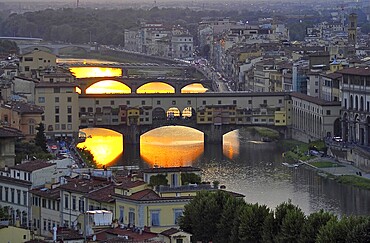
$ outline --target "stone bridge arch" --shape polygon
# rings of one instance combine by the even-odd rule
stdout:
[[[187,83],[182,85],[181,84],[179,88],[181,93],[195,93],[193,92],[183,92],[183,90],[187,87],[192,85],[195,84],[201,85],[204,88],[208,90],[206,91],[210,91],[212,90],[212,86],[206,83],[202,83],[198,81],[195,81],[191,83]]]
[[[115,80],[109,79],[105,79],[107,80],[103,80],[96,82],[95,82],[84,88],[84,93],[87,94],[131,94],[132,90],[131,89],[128,85],[123,82]],[[93,90],[87,91],[90,89],[103,89],[104,87],[104,85],[102,85],[103,87],[99,87],[99,84],[103,84],[105,82],[112,82],[116,84],[117,85],[121,86],[122,89],[115,90],[110,92],[105,92],[105,93],[97,91],[91,91]],[[123,92],[126,90],[127,90],[127,92]],[[107,91],[109,91],[108,88]],[[122,92],[119,92],[120,91]]]
[[[173,92],[167,92],[170,93],[176,93],[176,87],[168,81],[161,81],[151,80],[153,81],[148,80],[150,81],[145,81],[141,82],[138,84],[134,84],[132,87],[132,93],[143,94],[145,93],[138,93],[138,90],[146,86],[146,85],[155,84],[163,84],[167,85],[173,89]],[[147,92],[150,93],[156,93],[154,92]],[[159,91],[158,93],[160,93]]]

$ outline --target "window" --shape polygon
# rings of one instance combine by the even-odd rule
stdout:
[[[176,239],[176,243],[183,243],[183,239]]]
[[[180,218],[183,214],[183,209],[174,209],[174,223],[177,224],[178,224],[179,216]]]
[[[55,103],[59,103],[59,97],[55,97]]]
[[[141,103],[143,105],[145,105],[145,100],[142,100]]]
[[[130,207],[129,216],[129,224],[131,225],[135,224],[135,210],[131,208]]]
[[[11,192],[11,202],[14,203],[14,199],[15,195],[15,193],[14,195],[15,191],[12,187]]]
[[[20,206],[21,202],[21,191],[19,190],[17,190],[17,204],[19,204]]]
[[[248,100],[248,104],[252,104],[252,100]]]
[[[84,200],[85,199],[81,198],[79,200],[79,210],[80,212],[84,212],[84,207],[85,209],[84,204]]]
[[[33,57],[25,57],[24,61],[25,59],[25,62],[32,62],[33,61]]]
[[[59,115],[55,115],[55,123],[59,123]]]
[[[237,104],[237,100],[233,100],[233,104],[236,105]]]
[[[204,105],[206,105],[206,100],[203,100],[202,103]]]
[[[72,115],[68,115],[67,118],[67,122],[70,123],[72,122]]]
[[[72,97],[67,97],[67,102],[72,102]]]
[[[130,101],[128,99],[126,102],[127,105],[130,105]]]
[[[73,107],[69,106],[67,108],[67,113],[70,114],[72,113],[72,108]]]
[[[282,103],[282,99],[280,99],[278,101],[280,105]]]
[[[110,103],[112,105],[116,104],[115,103],[114,100],[111,100]]]
[[[38,100],[39,103],[45,103],[45,97],[39,97]]]
[[[42,199],[42,207],[45,208],[46,208],[46,199]]]
[[[150,211],[151,219],[151,225],[154,226],[160,226],[160,211],[158,210],[152,210]]]
[[[172,102],[172,105],[176,105],[176,101],[174,99]]]
[[[0,201],[4,200],[3,199],[3,186],[0,186]]]
[[[69,207],[69,196],[67,195],[65,195],[64,202],[64,206],[67,210]]]
[[[99,100],[95,100],[95,104],[98,105],[99,105]]]
[[[218,100],[218,104],[221,104],[221,100]]]
[[[120,206],[119,209],[119,222],[122,223],[123,223],[124,217],[124,207]]]
[[[76,197],[74,196],[72,196],[72,209],[75,210],[76,210]]]
[[[9,197],[9,188],[7,187],[5,187],[5,201],[7,201],[8,203]]]
[[[55,87],[54,89],[54,93],[60,93],[60,88],[59,87]]]
[[[29,66],[25,66],[25,71],[30,71],[30,67]]]
[[[326,110],[326,115],[331,115],[331,110]]]
[[[55,109],[55,114],[59,114],[60,111],[59,106],[56,106]]]
[[[161,103],[161,101],[159,100],[157,100],[157,105],[160,105]]]
[[[46,224],[47,226],[46,220],[43,220],[43,229],[46,230]]]

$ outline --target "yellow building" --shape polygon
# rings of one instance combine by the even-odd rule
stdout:
[[[23,136],[22,135],[20,131],[16,129],[9,127],[7,127],[0,125],[0,168],[4,168],[6,166],[14,166],[15,164],[15,145],[16,139],[17,139]]]
[[[19,67],[19,71],[21,76],[30,77],[34,77],[34,78],[38,77],[38,73],[43,70],[45,69],[52,68],[56,69],[56,55],[40,50],[36,49],[28,53],[24,54],[20,57]]]
[[[136,107],[137,108],[133,107],[130,107],[132,108],[127,108],[127,125],[138,125],[140,124],[139,119],[140,113],[140,109]]]
[[[35,88],[35,104],[42,107],[44,111],[44,115],[42,121],[45,125],[45,133],[47,138],[56,137],[77,137],[79,129],[79,110],[78,95],[75,91],[76,84],[72,82],[49,83],[45,82],[39,82]]]
[[[18,227],[10,226],[0,226],[0,236],[1,242],[12,243],[17,243],[29,241],[31,236],[30,230]]]
[[[3,124],[19,130],[23,133],[25,139],[29,141],[35,138],[36,134],[36,128],[42,119],[43,110],[41,107],[23,102],[8,102],[8,103],[0,105],[0,120]]]

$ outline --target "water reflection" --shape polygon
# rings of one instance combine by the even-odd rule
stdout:
[[[141,158],[151,166],[155,165],[163,167],[176,166],[188,166],[190,165],[203,154],[204,149],[203,142],[203,133],[190,128],[179,126],[167,126],[169,127],[164,127],[153,130],[141,136],[140,147],[140,152]]]
[[[77,78],[82,78],[101,77],[118,77],[122,76],[122,69],[120,68],[115,68],[97,67],[72,67],[68,70]]]
[[[122,155],[123,149],[123,139],[122,135],[118,133],[111,130],[99,128],[85,128],[80,130],[85,133],[87,138],[86,138],[85,142],[80,143],[76,146],[83,149],[84,147],[90,151],[94,157],[97,167],[101,167],[104,165],[109,165],[118,158]]]

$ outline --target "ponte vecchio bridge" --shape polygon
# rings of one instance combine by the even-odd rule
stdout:
[[[194,128],[204,133],[205,143],[211,143],[222,144],[223,135],[233,130],[247,126],[263,126],[273,128],[278,131],[286,137],[290,137],[291,111],[292,101],[289,93],[249,93],[245,92],[209,93],[180,94],[123,94],[119,95],[105,94],[81,94],[79,98],[80,110],[80,120],[81,128],[92,127],[108,128],[124,134],[125,143],[140,144],[140,136],[148,131],[162,126],[173,125],[181,125]]]

